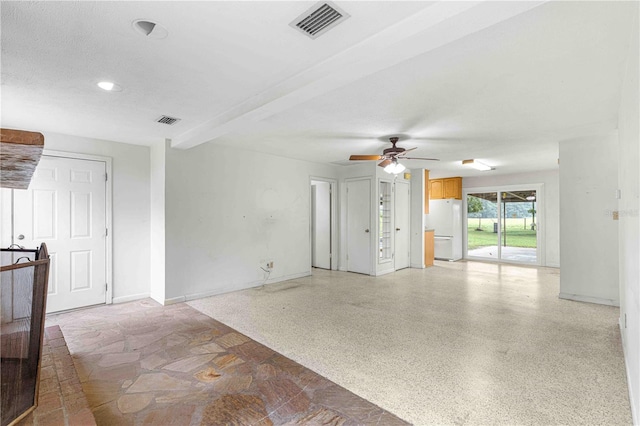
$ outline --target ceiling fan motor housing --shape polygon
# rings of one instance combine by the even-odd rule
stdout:
[[[383,152],[384,155],[390,155],[397,154],[401,153],[405,151],[405,148],[397,147],[396,148],[396,144],[400,138],[396,137],[391,137],[389,139],[392,144],[391,148],[384,149]]]

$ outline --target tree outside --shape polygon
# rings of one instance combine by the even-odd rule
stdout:
[[[480,199],[472,195],[468,195],[467,198],[468,214],[476,214],[479,221],[476,231],[483,231],[481,223],[482,216],[481,213],[484,208],[482,203]]]

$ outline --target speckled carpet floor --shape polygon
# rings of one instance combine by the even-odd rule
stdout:
[[[377,277],[314,269],[313,276],[188,302],[200,310],[415,425],[631,425],[625,369],[618,322],[619,308],[559,299],[559,269],[473,262],[436,262],[435,266],[424,270],[408,269]]]

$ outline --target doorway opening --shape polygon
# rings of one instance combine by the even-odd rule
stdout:
[[[312,268],[318,268],[330,270],[337,270],[337,261],[335,257],[337,243],[335,222],[336,212],[335,191],[336,181],[332,179],[312,177],[310,182],[311,196],[311,205],[310,209],[311,213],[310,221],[311,245],[311,264]]]
[[[538,186],[508,187],[482,191],[474,190],[465,191],[466,217],[465,225],[466,241],[466,258],[481,260],[493,260],[514,263],[540,265],[540,230],[541,218],[539,214],[539,207],[541,188]]]

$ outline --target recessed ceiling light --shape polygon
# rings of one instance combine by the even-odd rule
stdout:
[[[139,33],[148,38],[157,39],[165,39],[168,35],[168,31],[165,27],[158,23],[153,21],[142,19],[137,20],[133,21],[132,25],[134,29]]]
[[[108,81],[102,81],[98,83],[97,82],[98,87],[106,91],[111,91],[118,92],[122,90],[121,86],[115,83]]]

